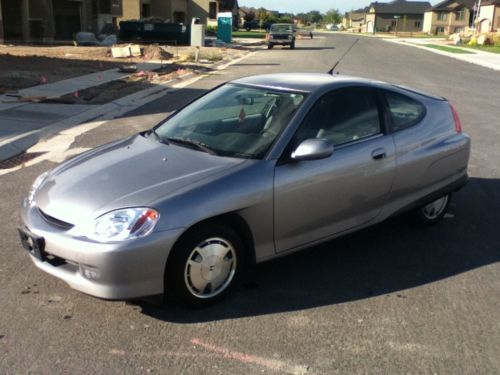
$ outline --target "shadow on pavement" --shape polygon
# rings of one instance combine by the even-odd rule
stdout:
[[[160,320],[182,323],[194,323],[246,317],[300,310],[349,302],[384,295],[392,295],[397,298],[405,298],[405,290],[438,281],[500,261],[500,240],[496,215],[500,208],[500,180],[473,178],[465,188],[454,196],[449,217],[434,227],[419,228],[410,224],[401,216],[358,233],[326,243],[290,256],[256,266],[249,273],[247,280],[238,285],[228,297],[217,305],[201,310],[192,310],[174,303],[158,306],[141,303],[143,313]]]

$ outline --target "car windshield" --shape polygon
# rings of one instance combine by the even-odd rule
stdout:
[[[222,156],[260,159],[264,156],[277,137],[287,125],[296,111],[304,100],[305,94],[301,93],[288,92],[230,84],[226,84],[204,96],[186,107],[154,130],[160,141],[211,153]]]
[[[291,32],[292,30],[292,25],[280,24],[276,24],[272,25],[270,30],[273,32]]]

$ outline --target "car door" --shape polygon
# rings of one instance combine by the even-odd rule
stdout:
[[[396,169],[394,144],[391,134],[385,134],[383,117],[380,108],[377,91],[367,87],[349,87],[335,90],[325,95],[317,101],[297,131],[290,145],[275,169],[274,194],[274,209],[275,245],[278,253],[323,239],[333,235],[362,225],[374,219],[381,210],[390,191]],[[334,144],[334,151],[331,156],[320,160],[294,161],[289,158],[290,153],[301,141],[312,138],[326,138]]]

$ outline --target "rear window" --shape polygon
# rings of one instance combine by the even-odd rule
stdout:
[[[392,119],[392,130],[397,131],[405,129],[416,124],[421,120],[425,113],[425,109],[424,105],[413,99],[395,92],[385,91],[385,95],[389,108]]]

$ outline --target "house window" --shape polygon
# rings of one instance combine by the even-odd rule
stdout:
[[[444,33],[445,29],[444,31],[444,27],[437,27],[436,29],[436,33]]]
[[[397,23],[397,22],[398,21],[394,20],[392,21],[391,22],[391,27],[396,27]]]
[[[414,27],[416,28],[420,28],[421,26],[421,21],[415,21],[414,23]]]
[[[211,19],[215,19],[217,15],[217,6],[216,2],[210,2],[209,5],[209,18]]]
[[[441,13],[438,13],[438,18],[437,16],[438,21],[446,21],[447,19],[447,15],[448,17],[447,13],[443,12],[439,12]]]
[[[178,11],[174,11],[173,15],[174,23],[183,23],[183,25],[186,21],[186,15],[184,12]]]
[[[455,16],[457,21],[461,21],[465,20],[465,12],[464,10],[460,10],[456,12]]]
[[[142,3],[141,10],[141,18],[147,18],[151,17],[151,4],[147,3]]]

